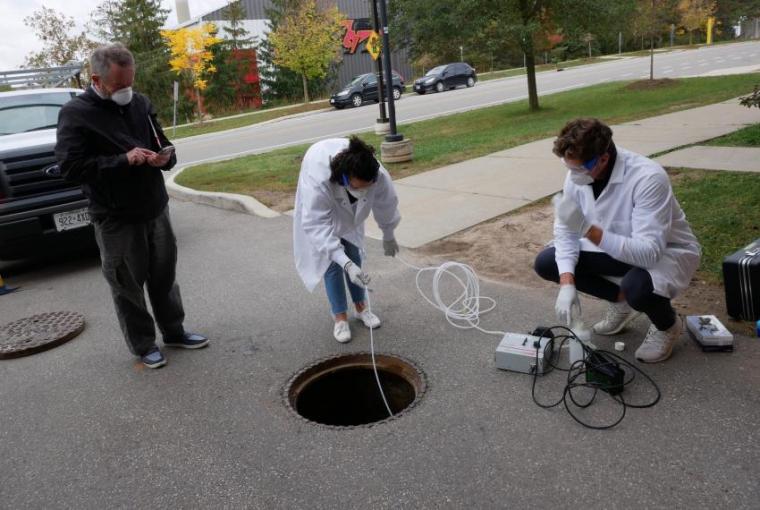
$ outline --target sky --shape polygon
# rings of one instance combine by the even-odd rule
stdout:
[[[62,12],[75,19],[79,30],[84,29],[85,23],[89,20],[91,11],[99,4],[98,0],[0,0],[0,12],[2,16],[0,23],[0,71],[18,69],[28,54],[42,49],[42,44],[36,38],[29,28],[24,25],[23,19],[44,6]],[[227,0],[188,0],[191,17],[196,17],[207,12],[223,6],[227,4]],[[176,23],[175,0],[161,0],[164,7],[171,10],[167,22],[167,26],[172,26]]]

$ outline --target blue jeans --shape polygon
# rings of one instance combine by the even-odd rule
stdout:
[[[362,288],[353,284],[345,275],[344,269],[334,262],[328,268],[324,277],[326,291],[333,315],[347,312],[347,304],[345,288],[345,283],[348,283],[349,290],[354,303],[363,303],[365,300],[365,290]],[[346,254],[351,261],[358,266],[361,266],[361,258],[359,248],[341,238],[341,243],[344,247]]]

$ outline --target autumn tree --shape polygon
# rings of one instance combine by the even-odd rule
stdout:
[[[714,15],[717,9],[717,3],[713,0],[680,0],[678,4],[678,11],[680,15],[680,19],[681,25],[689,32],[689,44],[693,44],[693,33],[706,25],[708,17]]]
[[[95,46],[94,42],[89,39],[84,31],[76,32],[74,19],[54,9],[43,6],[30,16],[25,17],[23,21],[25,25],[33,30],[36,37],[43,43],[43,49],[38,52],[31,52],[25,59],[24,67],[32,68],[37,67],[50,67],[63,65],[73,61],[85,61]]]
[[[341,25],[342,16],[336,7],[319,8],[315,0],[302,0],[287,10],[277,29],[268,35],[274,51],[274,63],[292,70],[301,76],[304,101],[309,102],[308,80],[318,78],[324,78],[331,65],[339,60],[340,36],[343,29]]]
[[[212,24],[208,23],[201,26],[190,28],[183,28],[175,30],[166,30],[161,32],[171,53],[169,64],[172,70],[178,74],[185,74],[192,82],[195,92],[198,110],[198,117],[201,124],[203,120],[201,92],[208,86],[207,77],[217,71],[211,63],[214,57],[210,47],[221,42],[216,36],[216,27]]]

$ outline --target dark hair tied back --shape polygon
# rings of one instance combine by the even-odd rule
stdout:
[[[342,176],[350,177],[354,177],[366,182],[374,182],[377,178],[379,170],[379,163],[374,155],[375,149],[356,136],[351,136],[349,140],[349,144],[347,148],[332,157],[330,162],[331,174],[330,181],[335,182],[342,183]]]

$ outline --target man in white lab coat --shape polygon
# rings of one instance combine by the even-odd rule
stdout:
[[[394,256],[399,250],[393,233],[400,220],[397,196],[390,176],[374,156],[374,149],[356,137],[324,140],[310,146],[302,162],[296,195],[293,228],[295,266],[305,285],[311,293],[323,278],[334,319],[334,338],[342,344],[351,340],[351,332],[348,322],[344,272],[348,277],[348,286],[359,320],[368,328],[380,327],[380,319],[366,308],[366,288],[371,278],[361,269],[364,238],[364,223],[371,211],[383,234],[383,247],[386,256]]]
[[[568,171],[562,194],[555,197],[554,243],[539,254],[535,262],[535,270],[542,278],[560,283],[560,289],[555,308],[559,319],[569,325],[581,312],[577,290],[611,302],[604,319],[593,325],[593,331],[600,335],[616,335],[643,312],[653,323],[635,355],[639,361],[652,363],[667,360],[682,331],[681,322],[671,305],[671,299],[686,288],[699,265],[701,249],[672,190],[668,176],[660,165],[645,157],[615,146],[610,128],[597,119],[576,119],[566,124],[555,141],[553,152],[562,159]]]

